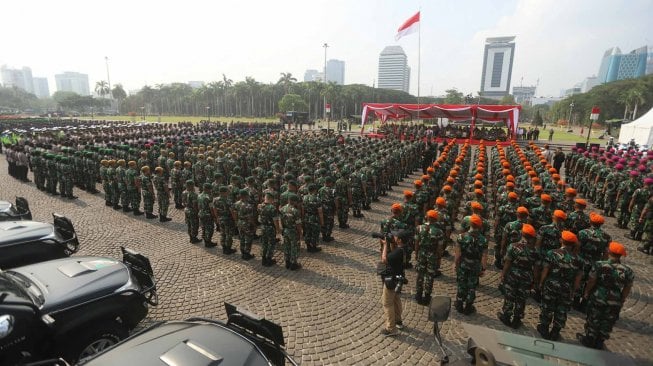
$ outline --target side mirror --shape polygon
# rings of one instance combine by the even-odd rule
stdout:
[[[1,316],[0,317],[0,339],[7,337],[13,331],[15,320],[13,316],[11,315],[6,314]]]

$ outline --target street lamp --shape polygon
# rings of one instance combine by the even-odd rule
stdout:
[[[145,107],[143,106],[141,107],[140,107],[142,114],[142,120],[145,121]]]
[[[571,119],[572,117],[572,113],[574,105],[573,100],[570,104],[569,116],[568,120],[569,126],[567,127],[571,128],[572,123]]]
[[[210,122],[210,106],[206,106],[205,109],[206,107],[208,122]]]
[[[330,46],[326,43],[323,44],[324,50],[324,65],[323,82],[326,87],[327,80],[327,76],[326,78],[327,72],[327,48]],[[324,119],[328,118],[327,117],[326,106],[326,93],[324,96]],[[327,133],[330,129],[330,120],[327,120]]]

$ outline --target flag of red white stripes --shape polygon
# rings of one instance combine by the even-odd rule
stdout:
[[[419,11],[403,23],[399,28],[395,37],[397,41],[404,36],[415,32],[419,30],[420,13]]]

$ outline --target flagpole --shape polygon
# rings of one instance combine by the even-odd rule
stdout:
[[[421,70],[421,23],[422,25],[421,16],[421,6],[419,10],[420,18],[418,33],[418,68],[417,72],[418,76],[417,94],[418,112],[418,121],[420,118],[420,92]]]

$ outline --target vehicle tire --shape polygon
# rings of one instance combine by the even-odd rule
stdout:
[[[70,340],[62,346],[63,356],[67,361],[73,364],[84,358],[89,357],[106,349],[114,345],[128,336],[128,332],[122,325],[115,321],[99,323],[98,325],[91,325],[92,329],[82,331],[78,333],[74,332],[66,335]]]

